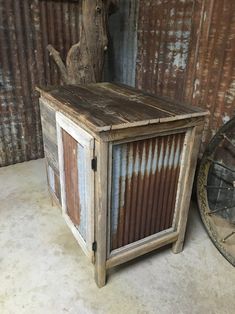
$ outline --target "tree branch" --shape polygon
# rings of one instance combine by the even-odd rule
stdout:
[[[62,80],[64,83],[68,83],[68,77],[66,67],[60,56],[59,52],[51,45],[49,44],[47,47],[48,52],[49,50],[50,56],[52,56],[60,71],[61,76]]]

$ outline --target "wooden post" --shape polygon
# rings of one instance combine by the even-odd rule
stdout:
[[[197,160],[198,153],[200,145],[201,139],[201,133],[204,125],[199,125],[192,130],[192,133],[187,144],[186,151],[187,158],[185,163],[182,167],[182,178],[183,178],[182,182],[179,178],[179,184],[181,184],[183,188],[179,196],[180,201],[179,203],[179,207],[177,211],[179,213],[176,219],[176,224],[178,233],[178,237],[177,241],[173,244],[172,249],[173,253],[177,254],[183,250],[183,246],[186,229],[189,208],[190,206],[191,194],[194,178]]]
[[[81,9],[80,36],[80,41],[72,46],[68,52],[65,64],[62,60],[59,53],[52,45],[48,45],[47,49],[48,49],[59,69],[61,74],[61,78],[64,84],[85,84],[99,82],[102,80],[104,61],[104,54],[108,47],[107,25],[108,15],[114,12],[119,0],[81,0]]]
[[[102,141],[96,144],[97,160],[97,167],[95,193],[96,206],[95,219],[95,240],[97,244],[97,250],[95,256],[95,280],[97,284],[100,288],[104,286],[106,282],[106,270],[107,248],[107,193],[108,171],[108,143]]]

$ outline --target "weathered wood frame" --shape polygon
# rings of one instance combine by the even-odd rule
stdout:
[[[92,262],[94,258],[94,253],[92,250],[92,244],[94,241],[94,173],[91,168],[91,160],[94,154],[94,138],[88,133],[83,129],[74,123],[68,118],[58,112],[56,114],[57,138],[59,157],[59,169],[60,175],[61,193],[62,213],[65,220],[67,224],[71,230],[73,234],[85,253]],[[62,129],[72,136],[78,143],[84,147],[87,158],[86,159],[84,167],[86,184],[86,195],[85,199],[87,211],[86,232],[86,241],[83,239],[78,230],[74,225],[67,213],[66,202],[65,182],[64,169],[64,156],[62,136]]]
[[[159,104],[147,96],[138,94],[134,91],[127,90],[113,85],[104,84],[101,91],[97,92],[98,98],[106,89],[114,91],[115,95],[120,95],[120,100],[130,98],[128,107],[132,108],[132,101],[136,100],[145,106],[145,100],[147,108],[159,108],[158,112],[154,113],[153,118],[150,113],[146,116],[142,110],[142,114],[138,115],[138,107],[132,115],[122,105],[116,112],[120,110],[121,120],[103,119],[104,109],[104,100],[100,103],[95,99],[77,107],[80,100],[76,91],[65,89],[59,92],[40,91],[43,102],[52,107],[56,114],[57,120],[57,141],[59,152],[59,167],[63,213],[69,226],[83,249],[87,255],[94,258],[96,283],[100,288],[106,284],[106,274],[108,269],[156,249],[167,244],[173,243],[173,252],[177,253],[182,250],[193,181],[200,142],[200,136],[204,123],[205,111],[198,109],[189,109],[185,106],[178,110],[173,103],[165,102],[166,110],[161,100]],[[112,144],[123,143],[159,136],[172,134],[186,132],[181,167],[177,187],[178,192],[176,198],[175,214],[172,227],[168,229],[110,252],[110,230],[110,207]],[[87,220],[90,230],[90,240],[88,245],[78,237],[78,231],[73,225],[66,212],[64,171],[63,160],[63,148],[61,134],[61,127],[81,144],[82,140],[87,139],[87,171],[86,175],[90,180],[91,192],[90,190],[88,211],[94,214]],[[112,111],[109,102],[111,96],[108,92],[107,109],[109,114],[115,116],[116,110]],[[93,157],[97,157],[97,169],[92,170],[91,161]],[[127,118],[123,123],[122,115],[127,114]],[[90,110],[94,107],[95,116]],[[91,90],[96,90],[94,86],[90,86]],[[94,120],[97,112],[98,121]],[[67,96],[63,97],[65,91]],[[96,252],[93,255],[92,249]],[[166,111],[166,116],[162,114]]]
[[[157,131],[150,127],[150,134],[146,131],[144,135],[136,136],[134,130],[129,129],[129,137],[127,141],[124,140],[121,133],[113,137],[114,141],[99,141],[96,147],[96,153],[99,163],[95,183],[96,187],[95,192],[96,206],[95,210],[96,214],[96,218],[95,223],[96,227],[95,238],[97,242],[96,262],[95,277],[97,285],[100,287],[104,286],[106,282],[106,274],[108,269],[123,263],[154,250],[171,243],[173,244],[172,251],[177,254],[182,251],[190,203],[192,186],[196,167],[197,156],[200,144],[200,136],[203,125],[203,119],[195,119],[189,123],[190,127],[185,127],[185,123],[181,121],[181,127],[177,123],[174,129],[174,123],[167,123],[168,129],[167,131],[163,125],[162,131],[157,127]],[[112,147],[113,143],[123,143],[129,141],[163,135],[186,132],[185,137],[182,160],[178,183],[174,218],[172,228],[163,231],[143,239],[127,245],[110,253],[110,246],[109,242],[110,236],[110,198]]]
[[[179,228],[177,228],[175,219],[176,213],[174,215],[174,219],[173,223],[171,227],[163,231],[150,236],[120,248],[110,252],[110,242],[111,232],[110,228],[111,222],[111,190],[112,168],[112,153],[113,145],[136,141],[146,139],[153,138],[161,136],[172,135],[180,133],[185,133],[185,138],[183,146],[182,159],[182,164],[187,157],[185,153],[187,147],[191,138],[192,129],[187,129],[183,128],[181,129],[164,131],[159,133],[159,132],[148,135],[134,137],[127,140],[123,140],[115,141],[109,144],[109,180],[108,203],[108,224],[109,226],[108,231],[107,254],[107,259],[113,259],[115,256],[118,261],[118,256],[128,251],[143,245],[149,242],[154,242],[160,238],[175,232]],[[180,184],[178,184],[177,191],[177,199],[181,189]],[[174,212],[176,212],[176,208],[178,208],[178,204],[176,202]],[[182,166],[181,164],[180,171],[180,176],[182,176]]]

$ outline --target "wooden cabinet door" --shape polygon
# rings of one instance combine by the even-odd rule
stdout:
[[[60,113],[56,113],[57,129],[58,150],[59,158],[60,178],[61,188],[62,206],[63,214],[68,225],[86,254],[92,258],[92,244],[94,240],[94,173],[91,167],[91,162],[93,158],[94,146],[94,139],[91,135]]]

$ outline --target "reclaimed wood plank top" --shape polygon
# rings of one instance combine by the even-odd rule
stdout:
[[[208,115],[208,111],[195,107],[172,101],[166,98],[153,96],[127,86],[111,83],[97,83],[84,86],[70,85],[66,85],[57,87],[45,88],[37,88],[43,98],[47,99],[60,111],[67,111],[72,116],[76,115],[76,119],[85,124],[95,132],[99,132],[151,124],[160,123]]]

